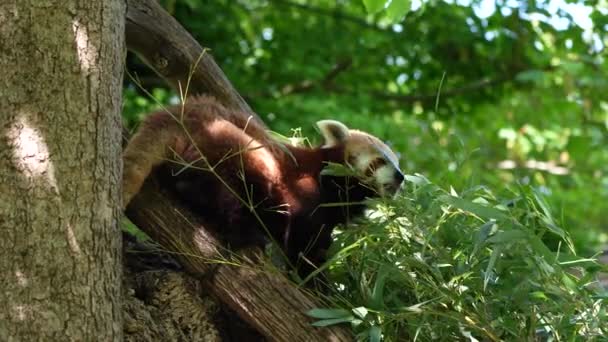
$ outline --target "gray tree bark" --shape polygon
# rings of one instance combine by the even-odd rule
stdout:
[[[121,94],[124,57],[124,28],[125,4],[122,0],[88,1],[66,0],[1,0],[0,5],[0,308],[0,341],[118,341],[122,339],[121,274],[119,221],[120,217],[121,149]]]

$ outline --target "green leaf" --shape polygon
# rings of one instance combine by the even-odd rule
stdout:
[[[476,235],[473,250],[471,254],[473,256],[477,253],[483,244],[487,239],[491,232],[497,228],[496,221],[494,220],[489,220],[480,227]]]
[[[389,273],[389,268],[384,265],[382,265],[377,275],[373,290],[372,289],[371,300],[372,308],[381,309],[383,305],[384,299],[383,295],[386,279]]]
[[[410,312],[421,313],[422,311],[421,307],[433,301],[433,299],[432,299],[430,300],[429,300],[412,305],[411,306],[403,307],[400,309],[402,310]]]
[[[531,292],[530,295],[531,297],[536,299],[545,300],[545,301],[549,299],[545,294],[544,292],[540,291],[533,291],[535,292]]]
[[[416,174],[414,175],[405,175],[405,180],[414,184],[420,186],[431,184],[431,183],[427,178],[420,174]]]
[[[509,242],[518,241],[529,239],[530,234],[524,231],[520,230],[510,230],[504,231],[499,232],[493,236],[486,240],[490,243],[497,244],[504,244]]]
[[[386,1],[387,0],[363,0],[363,2],[365,6],[368,13],[372,14],[378,12],[384,8]]]
[[[393,22],[397,22],[401,20],[409,11],[411,7],[411,0],[392,0],[387,9],[387,14],[389,18]]]
[[[531,69],[532,70],[527,70],[520,73],[516,75],[515,79],[520,82],[540,83],[544,80],[545,76],[545,72],[541,70]]]
[[[356,319],[356,318],[354,319],[350,322],[352,327],[356,327],[363,323],[364,322],[360,319]]]
[[[495,265],[498,258],[502,252],[502,245],[497,245],[492,252],[491,256],[485,271],[484,278],[484,283],[483,287],[485,291],[491,275],[493,274],[493,270]]]
[[[561,65],[561,66],[566,72],[577,75],[583,72],[585,68],[584,64],[582,62],[574,61],[563,61]]]
[[[313,326],[322,327],[333,325],[341,323],[350,322],[355,319],[354,316],[348,316],[348,317],[329,319],[322,320],[312,323]]]
[[[539,237],[535,235],[531,235],[529,238],[529,242],[532,247],[536,253],[543,256],[546,261],[553,262],[556,258],[556,256]],[[555,263],[551,265],[555,267],[559,267],[559,264]]]
[[[194,10],[200,7],[201,3],[199,0],[184,0],[184,3],[192,10]]]
[[[381,340],[381,336],[382,332],[380,327],[376,326],[372,326],[369,330],[369,334],[370,342],[378,342]]]
[[[353,313],[359,317],[363,319],[367,315],[368,311],[366,307],[360,306],[362,307],[359,307],[352,309]]]
[[[351,314],[348,310],[342,309],[322,309],[316,308],[309,310],[306,314],[309,316],[314,318],[325,319],[341,318],[350,316]]]
[[[533,189],[533,195],[536,201],[541,208],[544,214],[543,220],[549,230],[564,239],[566,234],[564,230],[557,226],[553,218],[550,210],[548,205],[540,193],[535,189]]]
[[[464,199],[447,195],[439,196],[439,200],[445,203],[457,208],[471,213],[484,219],[501,219],[503,220],[508,219],[508,216],[500,210],[493,208],[474,203]]]

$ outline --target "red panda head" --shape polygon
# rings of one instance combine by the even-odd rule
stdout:
[[[357,130],[350,129],[341,122],[333,120],[323,120],[316,123],[325,141],[322,148],[327,148],[339,146],[344,146],[344,159],[347,166],[353,170],[359,180],[374,190],[381,196],[394,196],[399,189],[404,179],[404,174],[400,171],[398,157],[387,145],[377,138],[367,133]]]

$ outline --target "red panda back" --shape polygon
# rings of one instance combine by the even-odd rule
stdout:
[[[247,230],[262,226],[271,230],[272,235],[279,238],[283,236],[286,225],[288,207],[295,207],[301,198],[287,182],[293,178],[294,163],[283,148],[267,134],[266,127],[242,113],[228,110],[211,98],[200,97],[188,100],[185,105],[172,107],[165,111],[159,111],[148,116],[128,145],[124,154],[124,199],[126,205],[137,192],[148,175],[155,171],[162,179],[163,185],[176,193],[180,199],[198,213],[212,219],[223,229],[222,235],[229,235],[246,237],[256,235]],[[251,206],[262,210],[260,214],[252,215]],[[316,202],[317,198],[307,196],[306,200]]]
[[[286,155],[268,135],[264,126],[244,113],[228,110],[211,97],[203,96],[190,99],[184,104],[171,107],[151,114],[144,120],[124,151],[123,201],[125,206],[139,190],[145,179],[156,166],[171,161],[184,165],[199,160],[198,167],[210,167],[221,161],[231,167],[236,168],[237,159],[224,160],[229,156],[245,156],[247,160],[239,160],[247,165],[258,168],[270,176],[277,175],[277,169]],[[245,150],[252,151],[249,153],[241,153]],[[205,165],[204,159],[209,162]]]

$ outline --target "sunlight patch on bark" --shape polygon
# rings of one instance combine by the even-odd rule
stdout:
[[[195,245],[200,251],[200,255],[204,258],[214,258],[221,254],[216,247],[211,243],[209,243],[208,238],[205,233],[201,230],[196,229],[194,232],[193,239]]]
[[[88,29],[87,25],[82,25],[78,19],[75,19],[72,24],[72,27],[77,50],[77,54],[82,72],[88,73],[95,64],[99,54],[98,48],[95,46],[89,38]]]
[[[44,179],[51,188],[57,189],[57,184],[55,176],[54,167],[50,159],[50,155],[48,147],[40,131],[31,125],[26,118],[26,115],[20,115],[11,128],[9,128],[7,136],[13,148],[14,164],[26,178],[33,178]]]
[[[15,276],[17,280],[17,284],[21,287],[26,287],[28,284],[28,280],[24,273],[22,271],[18,270],[15,271]]]
[[[74,230],[71,224],[69,223],[68,223],[66,228],[67,238],[70,249],[76,256],[80,256],[81,254],[81,249],[75,235]]]
[[[19,321],[25,321],[27,317],[31,312],[31,311],[28,306],[24,305],[15,305],[13,308],[13,316]]]

